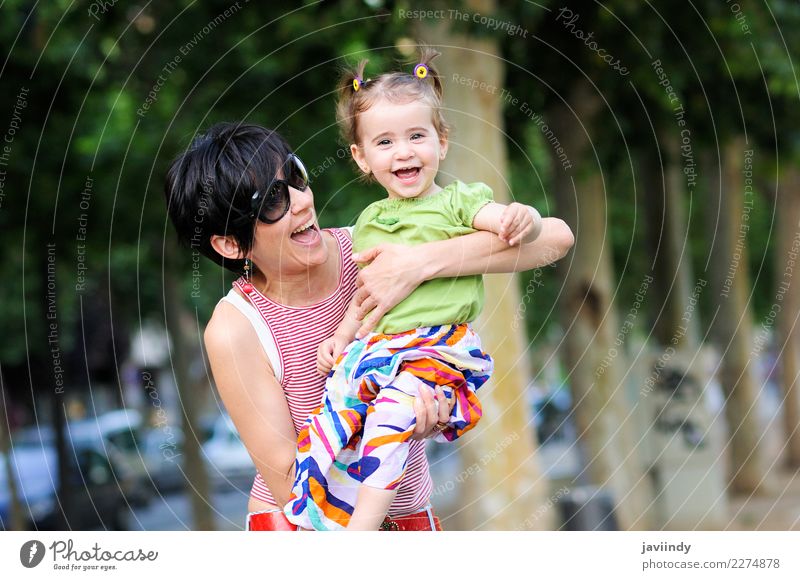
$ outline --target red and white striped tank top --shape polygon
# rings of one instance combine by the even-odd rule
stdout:
[[[356,289],[357,266],[351,259],[352,241],[344,229],[325,229],[337,240],[341,265],[338,286],[331,295],[314,305],[305,307],[291,307],[276,303],[255,290],[247,296],[260,314],[267,331],[256,329],[267,354],[278,358],[280,368],[274,371],[284,390],[296,433],[299,431],[311,411],[321,402],[326,378],[317,373],[315,364],[318,346],[325,339],[332,336],[342,319]],[[406,474],[388,514],[395,516],[412,513],[422,508],[428,503],[432,488],[432,484],[423,441],[411,441]],[[250,495],[259,500],[271,503],[275,502],[261,475],[257,474]],[[268,344],[271,338],[276,348]],[[236,285],[241,284],[244,279],[238,279]]]

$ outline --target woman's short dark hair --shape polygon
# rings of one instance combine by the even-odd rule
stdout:
[[[229,270],[241,273],[244,261],[224,258],[211,247],[212,235],[232,236],[246,254],[253,246],[256,219],[251,216],[251,198],[255,192],[266,188],[275,177],[287,156],[292,152],[288,144],[278,132],[257,125],[234,123],[217,123],[205,133],[195,138],[187,149],[173,161],[166,175],[165,191],[168,213],[176,229],[180,241]]]

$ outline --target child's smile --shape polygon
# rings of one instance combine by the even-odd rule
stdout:
[[[411,185],[416,181],[420,174],[420,167],[407,167],[405,168],[399,169],[392,172],[400,181],[407,185]]]

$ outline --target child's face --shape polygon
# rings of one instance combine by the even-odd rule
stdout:
[[[417,100],[402,104],[393,103],[385,99],[380,99],[358,117],[359,145],[351,144],[351,153],[362,171],[373,174],[377,180],[387,191],[390,198],[408,198],[425,197],[441,189],[434,183],[440,161],[444,159],[447,149],[447,139],[439,136],[433,124],[433,113],[430,106]]]

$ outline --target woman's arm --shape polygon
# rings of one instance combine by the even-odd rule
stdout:
[[[430,259],[423,267],[423,281],[435,278],[480,274],[521,272],[548,265],[563,258],[574,244],[574,237],[570,228],[563,220],[556,218],[542,218],[541,232],[534,241],[510,247],[492,232],[482,231],[452,239],[424,244],[424,255]]]
[[[236,308],[223,302],[216,309],[205,330],[205,343],[216,385],[224,404],[234,423],[245,446],[278,505],[282,507],[287,502],[294,480],[294,466],[296,451],[296,435],[283,389],[276,379],[270,364],[252,325]]]
[[[353,257],[355,261],[370,264],[361,270],[358,280],[359,287],[356,296],[359,307],[359,316],[363,318],[369,312],[357,334],[359,338],[372,330],[383,315],[405,298],[424,281],[436,278],[479,274],[519,272],[547,265],[563,258],[574,243],[574,237],[568,225],[558,218],[543,218],[541,233],[533,242],[510,246],[493,233],[481,231],[447,240],[432,242],[416,246],[412,249],[402,245],[382,244]]]

